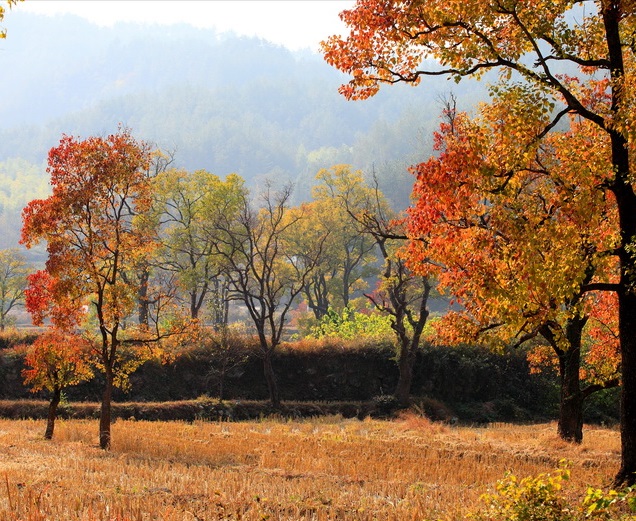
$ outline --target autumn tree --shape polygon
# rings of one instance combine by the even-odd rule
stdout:
[[[312,190],[314,204],[313,211],[314,215],[310,222],[311,226],[318,227],[327,232],[323,248],[322,261],[314,275],[323,274],[324,280],[318,281],[330,291],[331,297],[330,304],[336,307],[348,307],[353,291],[365,289],[365,279],[378,272],[373,263],[376,261],[375,242],[369,235],[361,232],[358,225],[349,212],[361,212],[369,201],[373,199],[372,189],[364,181],[362,171],[353,171],[350,165],[336,165],[328,169],[321,169],[316,176],[317,183]]]
[[[434,145],[440,154],[413,168],[417,178],[414,188],[414,205],[410,210],[409,233],[415,239],[411,244],[411,258],[416,268],[426,273],[432,269],[438,276],[441,288],[453,293],[463,310],[450,312],[438,324],[438,341],[479,341],[490,345],[521,344],[540,335],[557,356],[561,385],[560,413],[558,429],[562,439],[582,441],[583,400],[595,391],[618,384],[615,372],[582,389],[580,378],[584,331],[590,318],[611,324],[612,308],[598,306],[599,296],[589,291],[592,285],[613,280],[619,271],[610,254],[619,240],[613,232],[616,215],[605,194],[600,190],[609,169],[597,169],[604,155],[602,143],[596,143],[594,127],[573,120],[569,131],[552,134],[538,145],[532,138],[528,142],[517,135],[515,127],[518,115],[510,112],[506,92],[489,104],[482,106],[479,118],[470,119],[449,106]],[[540,126],[544,113],[540,110],[532,116],[527,113],[523,124]]]
[[[353,8],[342,12],[341,17],[351,30],[346,37],[331,36],[323,45],[326,61],[352,76],[340,91],[350,99],[372,96],[377,92],[381,83],[407,82],[416,85],[427,75],[447,75],[457,80],[468,76],[479,77],[489,70],[499,70],[503,84],[525,86],[511,100],[510,111],[536,106],[546,108],[551,118],[542,128],[530,127],[524,132],[540,142],[557,128],[566,115],[576,116],[592,124],[608,143],[606,162],[611,165],[611,176],[606,185],[613,195],[618,215],[616,230],[621,240],[615,251],[620,267],[619,281],[602,287],[618,293],[618,322],[622,362],[623,382],[621,398],[621,466],[616,477],[616,484],[635,483],[636,476],[636,293],[631,282],[636,268],[633,245],[636,234],[636,195],[633,184],[632,160],[635,127],[632,115],[635,96],[634,49],[631,43],[636,21],[633,3],[627,0],[598,0],[584,3],[568,1],[544,2],[514,0],[509,2],[468,0],[463,2],[433,1],[358,0]],[[598,94],[593,104],[589,103],[589,91]]]
[[[23,255],[19,253],[17,249],[0,250],[0,331],[3,331],[9,323],[9,313],[15,308],[23,303],[24,294],[27,284],[27,276],[30,271],[28,264]]]
[[[288,237],[303,218],[302,214],[289,213],[288,202],[292,192],[292,186],[287,186],[277,192],[269,186],[262,195],[260,208],[255,207],[249,199],[247,193],[241,194],[240,214],[234,215],[219,208],[220,218],[214,232],[213,242],[217,253],[223,259],[224,271],[230,285],[230,298],[241,302],[246,308],[257,335],[271,404],[275,407],[279,407],[281,399],[272,360],[275,352],[281,342],[290,309],[305,285],[321,254],[322,246],[320,242],[313,245],[312,255],[299,255],[290,245]]]
[[[360,231],[372,237],[376,244],[383,262],[383,267],[379,279],[379,286],[374,293],[364,293],[378,311],[391,316],[391,327],[396,337],[396,361],[398,366],[399,376],[394,394],[399,404],[405,406],[409,404],[413,377],[413,371],[423,332],[429,318],[428,302],[432,287],[431,276],[427,273],[418,273],[409,265],[406,248],[408,237],[406,233],[404,220],[393,212],[375,182],[374,190],[367,193],[368,200],[358,208],[350,207],[344,198],[343,203],[349,214],[360,227]]]
[[[310,201],[290,210],[303,216],[287,239],[299,256],[308,255],[308,262],[314,263],[314,245],[323,242],[323,254],[307,279],[302,291],[302,295],[315,320],[320,321],[332,310],[337,298],[334,293],[334,287],[337,283],[339,268],[339,264],[334,249],[340,249],[342,244],[331,240],[331,232],[329,228],[331,207],[318,201]]]
[[[193,173],[173,169],[158,175],[154,180],[154,209],[160,230],[160,247],[155,263],[159,269],[173,273],[181,290],[185,294],[190,315],[194,319],[198,318],[206,303],[211,300],[211,306],[214,322],[220,325],[227,322],[228,299],[227,294],[227,282],[224,277],[219,257],[213,244],[215,221],[222,213],[225,220],[238,212],[238,205],[244,191],[242,179],[233,173],[224,180],[202,169]]]
[[[46,240],[48,256],[45,269],[30,275],[26,303],[35,323],[40,325],[47,316],[58,328],[68,331],[81,327],[86,337],[90,336],[95,346],[97,367],[104,375],[99,434],[101,448],[108,449],[110,445],[112,392],[114,385],[125,385],[127,375],[152,351],[149,342],[156,342],[170,333],[172,322],[163,313],[170,304],[169,294],[157,299],[154,305],[155,312],[149,326],[133,327],[126,322],[134,311],[138,289],[127,276],[156,245],[143,232],[146,228],[143,220],[151,205],[150,180],[148,176],[150,150],[147,145],[134,139],[128,130],[120,129],[117,133],[104,137],[92,137],[82,140],[67,135],[49,152],[47,170],[51,177],[52,195],[46,199],[32,201],[23,211],[22,243],[29,247]]]
[[[46,390],[51,393],[51,397],[48,410],[47,425],[44,438],[50,440],[53,436],[58,407],[64,389],[90,379],[93,375],[92,369],[90,365],[91,353],[91,344],[77,334],[67,333],[55,328],[51,328],[39,335],[35,342],[26,348],[25,367],[22,373],[25,384],[30,386],[32,392]]]
[[[155,255],[150,254],[138,257],[132,268],[128,268],[123,274],[126,284],[137,286],[137,321],[139,325],[149,327],[153,308],[161,299],[162,294],[174,294],[173,276],[158,272],[153,262]],[[174,160],[174,153],[161,151],[157,149],[150,154],[149,168],[147,174],[150,179],[154,180],[166,172]],[[144,215],[143,219],[137,219],[137,234],[146,235],[147,240],[157,243],[160,231],[160,224],[155,212],[151,210]],[[154,184],[151,189],[152,193],[157,192]]]
[[[328,317],[333,289],[339,287],[348,304],[349,287],[362,288],[364,279],[375,275],[380,279],[378,289],[364,293],[377,311],[390,317],[391,326],[396,338],[396,357],[399,373],[395,394],[400,404],[406,405],[409,400],[414,365],[422,333],[428,317],[427,303],[431,288],[428,277],[416,274],[398,252],[409,237],[375,182],[373,186],[365,181],[362,171],[355,171],[348,165],[337,165],[329,169],[322,169],[316,177],[319,182],[313,189],[314,200],[297,210],[304,212],[308,218],[296,228],[295,243],[299,251],[313,251],[314,245],[323,240],[323,253],[314,269],[303,293],[310,308],[314,310],[316,318]]]

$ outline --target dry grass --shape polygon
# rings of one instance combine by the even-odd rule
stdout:
[[[520,477],[553,470],[562,457],[571,461],[573,494],[583,493],[587,484],[602,486],[608,484],[619,463],[619,439],[617,431],[588,427],[582,446],[570,446],[557,439],[554,424],[531,426],[496,425],[486,428],[447,427],[410,414],[394,422],[345,420],[335,417],[296,422],[180,423],[117,421],[113,426],[113,450],[105,453],[97,448],[96,421],[59,421],[53,442],[41,440],[45,422],[0,420],[0,520],[24,521],[47,520],[287,520],[307,519],[380,520],[464,519],[465,510],[476,507],[479,496],[510,470]]]

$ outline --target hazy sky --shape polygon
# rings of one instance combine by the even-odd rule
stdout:
[[[215,28],[219,32],[231,31],[240,35],[257,36],[293,49],[308,48],[317,51],[319,42],[328,36],[344,30],[337,13],[354,5],[354,0],[27,0],[12,9],[44,14],[73,13],[100,25],[110,25],[119,21],[132,21],[165,24],[184,22],[198,27]],[[10,22],[8,15],[4,25]]]

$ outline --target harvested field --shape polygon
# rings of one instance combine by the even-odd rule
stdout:
[[[583,445],[568,445],[557,438],[555,424],[520,426],[502,424],[479,428],[453,427],[434,423],[412,414],[393,421],[343,419],[337,416],[303,421],[207,422],[165,422],[117,421],[113,426],[113,448],[107,453],[97,447],[97,422],[85,420],[58,421],[54,441],[43,441],[44,421],[27,420],[0,420],[0,520],[118,520],[294,520],[298,519],[389,520],[464,519],[466,512],[477,507],[480,496],[509,470],[519,477],[553,471],[563,457],[571,462],[572,478],[568,488],[572,495],[582,496],[587,486],[607,486],[618,467],[620,445],[618,431],[587,426]]]

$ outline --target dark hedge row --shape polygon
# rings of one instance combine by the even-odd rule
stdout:
[[[420,352],[415,369],[413,388],[414,404],[420,404],[430,415],[440,419],[456,418],[469,422],[512,421],[536,421],[556,418],[558,405],[558,383],[555,374],[531,374],[523,350],[512,350],[500,354],[473,347],[452,348],[427,346]],[[274,364],[284,401],[303,402],[371,402],[380,413],[384,403],[389,410],[392,405],[389,397],[397,381],[397,369],[390,346],[375,346],[348,348],[333,346],[306,351],[290,348],[282,349],[275,357]],[[145,363],[131,378],[131,388],[127,393],[117,392],[115,399],[121,402],[169,402],[195,399],[202,396],[217,397],[222,384],[224,400],[267,400],[267,390],[262,371],[262,363],[258,356],[248,353],[224,369],[218,353],[203,349],[191,349],[178,356],[173,362],[163,365],[153,361]],[[7,400],[34,398],[21,383],[22,358],[9,351],[0,352],[0,398]],[[609,391],[598,395],[587,402],[586,413],[587,421],[612,422],[618,418],[617,391]],[[94,381],[69,389],[66,394],[69,401],[99,402],[101,383],[98,376]],[[35,397],[46,398],[45,393]]]
[[[383,416],[381,408],[376,407],[373,401],[365,403],[347,402],[316,403],[308,402],[285,402],[280,409],[275,410],[265,402],[236,400],[221,401],[210,398],[201,398],[194,400],[188,400],[164,402],[122,402],[113,404],[112,415],[114,419],[120,419],[146,421],[241,421],[254,420],[275,415],[284,418],[295,419],[334,415],[341,415],[342,417],[363,419],[368,416]],[[0,417],[15,419],[31,418],[36,419],[46,419],[48,411],[48,402],[43,400],[0,400]],[[57,417],[65,419],[98,419],[100,415],[100,404],[95,402],[66,402],[59,405]]]

